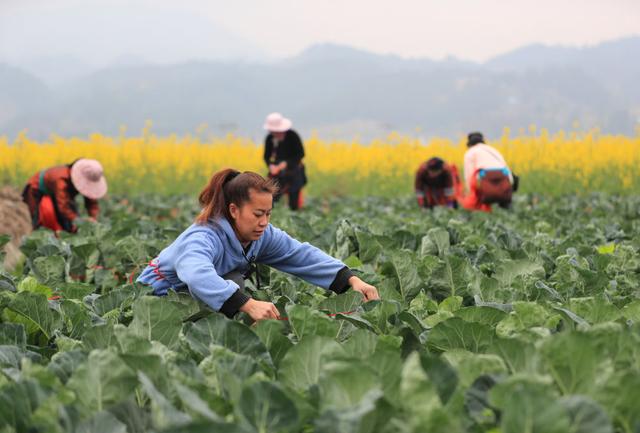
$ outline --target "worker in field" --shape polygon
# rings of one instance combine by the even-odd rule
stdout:
[[[492,204],[497,203],[500,207],[509,208],[511,204],[514,187],[514,177],[503,157],[498,150],[486,144],[482,133],[478,132],[468,133],[467,150],[464,156],[464,172],[467,194],[460,202],[465,209],[490,212]]]
[[[22,196],[29,208],[33,228],[45,227],[57,232],[62,230],[74,233],[77,229],[75,222],[79,216],[75,200],[78,194],[83,196],[89,220],[95,221],[99,213],[99,207],[98,200],[105,196],[107,189],[107,183],[100,162],[92,159],[81,158],[70,164],[57,166],[42,170],[33,175],[28,181],[23,191]]]
[[[457,208],[458,204],[457,200],[461,193],[461,185],[457,169],[455,165],[445,163],[441,158],[433,157],[419,166],[415,176],[415,192],[419,207],[431,209],[436,206],[444,206],[452,208]]]
[[[255,271],[258,289],[260,284],[255,264],[265,264],[337,293],[342,293],[350,288],[361,293],[366,301],[379,299],[377,289],[354,275],[345,264],[307,243],[301,243],[269,223],[272,210],[273,197],[277,192],[275,181],[251,172],[241,172],[231,169],[224,169],[214,174],[199,196],[202,209],[194,224],[187,229],[170,245],[161,252],[138,277],[137,281],[152,287],[155,295],[165,295],[170,288],[179,291],[189,291],[192,296],[231,318],[239,311],[246,312],[254,321],[280,318],[280,313],[273,303],[253,299],[244,292],[244,281]]]
[[[264,159],[269,171],[269,177],[275,180],[279,189],[273,200],[277,202],[282,195],[288,195],[288,202],[291,210],[296,210],[302,207],[303,202],[302,189],[307,182],[305,170],[302,160],[304,156],[304,150],[302,141],[299,135],[292,129],[292,122],[278,113],[272,113],[267,116],[263,127],[269,132],[265,140]]]

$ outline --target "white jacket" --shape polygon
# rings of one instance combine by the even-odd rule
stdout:
[[[475,173],[480,169],[497,169],[508,168],[508,167],[503,157],[498,150],[484,143],[478,143],[467,150],[464,156],[464,175],[466,187],[470,192],[471,182]]]

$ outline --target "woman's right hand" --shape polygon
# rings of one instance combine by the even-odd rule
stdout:
[[[277,309],[274,304],[270,302],[260,301],[254,299],[250,299],[239,310],[249,315],[254,321],[258,321],[268,319],[279,319],[280,317],[279,311]]]

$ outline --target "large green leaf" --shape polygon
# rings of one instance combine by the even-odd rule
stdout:
[[[544,268],[538,263],[528,260],[508,260],[499,264],[496,270],[495,277],[502,285],[507,287],[511,286],[516,278],[521,277],[544,278],[545,274]]]
[[[95,350],[90,353],[86,362],[78,366],[67,383],[67,387],[76,393],[80,405],[90,411],[99,412],[118,402],[122,401],[130,397],[137,384],[136,375],[117,354],[109,350]]]
[[[24,348],[26,344],[26,334],[24,325],[19,323],[0,323],[0,345],[12,345]]]
[[[382,252],[383,248],[375,236],[367,232],[360,230],[355,230],[355,235],[357,240],[358,246],[358,256],[363,263],[367,263],[376,261],[379,256]]]
[[[96,414],[89,419],[82,422],[76,429],[76,433],[127,433],[127,426],[121,422],[112,414],[106,411],[103,411]]]
[[[565,408],[556,402],[557,396],[551,386],[543,381],[536,378],[513,377],[495,386],[490,392],[490,398],[491,404],[500,409],[502,414],[500,423],[501,431],[505,433],[565,433],[569,431],[571,422],[569,415]]]
[[[116,340],[114,332],[114,326],[111,324],[103,324],[91,327],[85,330],[82,340],[84,346],[87,350],[108,348],[115,344]]]
[[[281,382],[287,386],[300,391],[306,391],[310,386],[318,383],[322,366],[327,360],[346,355],[343,348],[331,338],[310,335],[303,339],[288,351],[282,360],[278,372],[278,377]]]
[[[94,311],[97,315],[102,316],[113,310],[122,310],[133,303],[135,293],[130,290],[124,289],[115,289],[91,299],[91,305]],[[141,303],[145,301],[137,301]]]
[[[606,413],[599,405],[589,398],[582,396],[568,396],[558,400],[568,413],[571,421],[571,432],[580,433],[613,433],[614,431],[612,423],[609,417]]]
[[[264,378],[264,373],[256,359],[248,355],[236,353],[225,347],[217,345],[211,345],[210,351],[210,355],[203,359],[199,366],[200,371],[204,374],[208,387],[217,390],[217,394],[221,395],[227,400],[235,404],[239,402],[241,393],[244,385],[252,380],[253,376]]]
[[[473,306],[471,307],[464,307],[459,309],[454,312],[455,316],[460,318],[467,322],[476,322],[491,326],[494,326],[508,315],[502,310],[488,306]]]
[[[142,388],[151,401],[151,407],[154,426],[162,429],[170,427],[180,427],[192,421],[190,416],[178,410],[167,397],[162,394],[155,386],[153,382],[149,379],[147,375],[138,370],[137,376]]]
[[[518,335],[525,335],[529,330],[537,334],[548,335],[550,329],[556,328],[561,320],[561,316],[543,305],[532,302],[513,302],[513,311],[496,325],[496,333],[502,337],[512,337]]]
[[[221,417],[210,408],[207,402],[202,399],[194,390],[178,382],[174,382],[173,385],[183,405],[187,411],[197,415],[199,417],[211,421],[221,422],[222,421]]]
[[[53,295],[53,290],[49,286],[42,284],[35,278],[31,276],[28,276],[18,283],[17,290],[20,292],[26,291],[27,292],[37,293],[41,293],[49,297]]]
[[[622,312],[614,305],[603,296],[596,297],[574,298],[570,299],[568,308],[579,316],[591,323],[600,323],[617,320],[622,317]]]
[[[320,433],[332,433],[336,432],[353,433],[371,433],[379,431],[388,423],[393,412],[393,408],[381,402],[381,392],[374,389],[363,396],[358,404],[349,406],[345,408],[333,408],[325,410],[315,419],[314,426],[314,431]]]
[[[262,342],[269,351],[275,365],[278,366],[280,362],[286,353],[294,344],[289,340],[285,334],[285,330],[286,326],[283,321],[268,320],[264,320],[257,323],[254,330]]]
[[[41,283],[48,286],[64,282],[66,278],[66,263],[63,257],[59,255],[53,255],[51,256],[35,258],[32,263],[34,273]]]
[[[336,338],[340,329],[340,323],[321,312],[304,305],[291,305],[286,308],[288,319],[294,333],[298,339],[302,339],[305,335],[318,335],[332,338]]]
[[[80,365],[83,365],[87,359],[88,355],[84,352],[80,350],[72,350],[74,351],[60,352],[55,354],[47,366],[47,368],[55,374],[59,378],[62,383],[66,383]]]
[[[445,229],[440,227],[436,227],[429,230],[426,235],[422,238],[421,243],[420,252],[422,256],[427,255],[437,255],[443,258],[448,252],[451,244],[449,232]]]
[[[130,326],[134,333],[150,341],[158,341],[170,348],[176,347],[178,342],[183,319],[188,313],[188,309],[180,303],[169,301],[159,297],[145,296],[136,300],[133,305],[133,320]]]
[[[267,349],[258,336],[245,325],[241,323],[227,319],[222,314],[213,314],[194,323],[190,322],[185,323],[183,327],[183,332],[185,340],[189,348],[196,354],[201,357],[206,357],[209,353],[209,346],[213,343],[227,348],[234,352],[252,357],[268,366],[272,365],[271,357]]]
[[[513,338],[496,338],[488,348],[488,352],[500,356],[509,370],[511,374],[520,373],[532,373],[539,372],[540,368],[540,356],[535,347],[532,343]]]
[[[332,296],[323,301],[318,305],[318,309],[327,311],[332,314],[339,313],[348,313],[354,311],[363,303],[363,296],[359,293],[349,289],[347,292],[334,296]]]
[[[378,338],[374,333],[364,329],[357,329],[350,335],[348,340],[343,343],[342,346],[351,357],[365,359],[371,356],[377,348]]]
[[[540,353],[544,361],[547,370],[554,378],[559,388],[564,395],[579,394],[587,394],[597,385],[596,378],[600,381],[605,380],[610,366],[606,364],[602,365],[604,355],[594,343],[593,338],[587,334],[578,332],[573,332],[556,335],[544,341],[540,347]]]
[[[94,286],[89,284],[75,282],[73,283],[67,283],[61,284],[56,287],[56,294],[59,294],[62,298],[67,299],[73,299],[82,300],[86,296],[92,293],[96,290]]]
[[[60,304],[60,310],[65,328],[65,334],[71,338],[80,338],[84,333],[92,324],[92,319],[89,312],[80,301],[72,299],[64,299]]]
[[[464,402],[465,408],[470,418],[476,423],[480,425],[494,425],[499,415],[499,411],[493,407],[489,401],[489,392],[499,381],[498,377],[490,375],[482,375],[477,378],[465,392],[464,397]]]
[[[420,358],[421,364],[428,376],[434,384],[441,400],[442,404],[446,404],[452,396],[458,385],[458,375],[453,367],[442,357],[431,356],[426,354],[421,354]]]
[[[9,319],[13,322],[24,324],[26,329],[29,334],[40,331],[44,336],[47,341],[51,338],[55,330],[60,328],[62,324],[59,313],[49,307],[49,303],[46,296],[40,293],[24,292],[19,292],[13,299],[8,308],[11,312],[16,313],[9,316]]]
[[[330,252],[334,256],[340,259],[345,259],[354,254],[357,253],[357,239],[356,241],[353,225],[348,221],[343,219],[338,222],[335,232],[335,239]]]
[[[17,346],[9,345],[0,345],[0,367],[10,367],[18,369],[20,367],[22,359],[27,358],[33,360],[31,361],[40,362],[42,358],[39,354]]]
[[[240,402],[236,408],[238,416],[248,427],[253,432],[258,433],[281,432],[290,432],[297,431],[299,420],[298,413],[295,405],[277,384],[270,382],[261,381],[249,384],[243,388],[240,398]]]
[[[439,300],[452,296],[464,296],[468,294],[468,289],[474,275],[473,271],[467,259],[453,255],[446,255],[438,264],[431,275],[429,282],[429,289],[435,298]]]
[[[607,411],[618,426],[625,432],[636,432],[640,426],[640,413],[638,410],[638,401],[640,401],[640,374],[636,371],[619,371],[607,381],[598,392],[597,396],[597,400]]]
[[[379,379],[374,370],[369,367],[366,362],[357,360],[347,360],[343,361],[331,361],[322,368],[319,380],[320,400],[320,406],[322,410],[331,409],[342,409],[357,406],[368,393],[374,391],[382,392]]]
[[[10,274],[6,272],[2,269],[2,262],[0,259],[0,293],[4,291],[11,292],[16,292],[16,282],[14,277]]]
[[[472,353],[465,350],[458,349],[454,349],[448,351],[441,356],[455,367],[460,386],[464,388],[470,387],[477,378],[485,375],[498,376],[506,374],[508,370],[503,360],[499,356],[492,354],[488,354]]]
[[[420,291],[425,285],[418,273],[418,269],[419,263],[414,253],[404,250],[400,250],[391,256],[390,261],[383,266],[382,271],[384,274],[391,278],[395,285],[396,290],[400,293],[402,299],[408,304]]]
[[[403,363],[399,349],[400,344],[396,341],[388,341],[383,337],[377,339],[375,351],[370,357],[365,354],[359,355],[363,362],[367,363],[376,374],[381,388],[386,399],[391,402],[397,401],[401,398],[400,393],[400,378],[402,373]]]
[[[236,424],[210,421],[196,421],[175,427],[170,427],[162,430],[162,433],[209,433],[213,432],[236,433],[247,433],[246,429]]]
[[[24,380],[19,382],[15,382],[0,388],[0,425],[8,432],[18,432],[29,431],[31,424],[31,418],[33,413],[48,397],[46,391],[34,380]]]
[[[400,303],[383,299],[379,301],[371,301],[363,305],[365,311],[359,315],[365,320],[367,324],[371,326],[376,333],[387,333],[391,326],[390,320],[397,315],[401,309]],[[368,326],[364,327],[368,330]],[[351,314],[349,317],[353,317]]]
[[[438,409],[442,407],[440,398],[435,385],[429,378],[427,374],[422,367],[419,354],[414,352],[408,356],[403,367],[400,385],[401,397],[397,403],[410,415],[409,423],[414,426],[414,431],[418,431],[420,427],[428,424],[431,417]]]
[[[459,318],[455,317],[439,323],[429,332],[427,339],[427,344],[432,348],[440,351],[444,351],[454,349],[464,349],[473,352],[481,352],[486,350],[492,343],[495,337],[495,333],[490,326],[479,323],[472,323],[466,322]]]

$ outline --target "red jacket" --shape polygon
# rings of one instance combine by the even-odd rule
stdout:
[[[70,166],[65,165],[49,168],[45,172],[43,181],[46,191],[40,191],[40,172],[36,173],[28,180],[24,195],[25,200],[29,207],[31,214],[35,215],[38,209],[39,204],[39,200],[42,195],[48,195],[52,198],[56,208],[56,212],[61,226],[68,231],[73,231],[73,222],[78,216],[78,211],[75,202],[75,198],[79,193],[72,184],[71,179],[71,171]],[[96,218],[99,213],[99,208],[98,201],[84,197],[84,204],[90,217]]]
[[[445,164],[441,174],[435,178],[428,177],[427,162],[421,164],[416,173],[414,186],[417,199],[420,206],[428,207],[439,206],[454,206],[461,191],[461,186],[457,169],[455,165]]]

